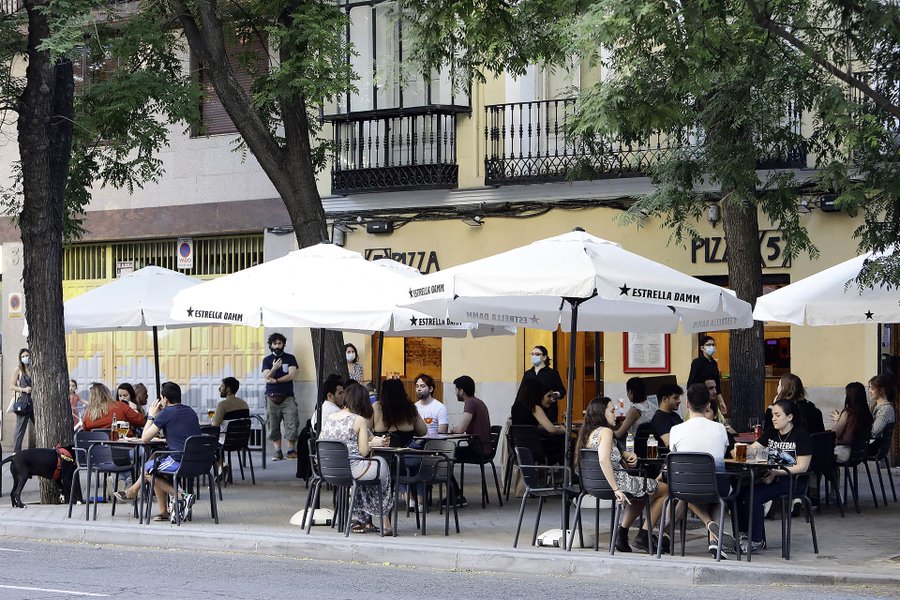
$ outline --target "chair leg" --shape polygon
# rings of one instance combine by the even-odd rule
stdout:
[[[349,537],[351,529],[352,516],[356,501],[358,489],[358,485],[353,485],[352,490],[351,497],[349,505],[347,509],[347,514],[345,526],[345,537]]]
[[[237,454],[238,454],[240,474],[241,474],[241,480],[243,481],[245,480],[244,467],[244,456],[242,451],[238,450]]]
[[[541,518],[542,510],[545,499],[542,495],[539,499],[538,509],[534,525],[531,545],[535,547],[538,530]]]
[[[879,506],[877,495],[871,474],[868,461],[864,461],[863,464],[865,468],[870,487],[871,494],[876,508],[880,507]]]
[[[503,500],[501,496],[500,486],[498,477],[496,467],[493,462],[490,463],[493,474],[493,476],[497,493],[499,506],[502,507],[503,505]]]
[[[111,516],[115,516],[115,513],[117,504],[115,492],[112,497]],[[114,492],[118,490],[119,478],[120,476],[118,472],[115,475],[113,488]]]
[[[214,469],[210,476],[209,481],[209,489],[211,509],[211,515],[214,520],[215,525],[219,523],[218,509],[215,492],[214,485]]]
[[[68,512],[68,518],[72,517],[73,508],[75,499],[75,491],[76,479],[80,485],[80,473],[81,469],[77,468],[73,474],[72,479],[70,487],[69,499]],[[2,496],[2,483],[0,483],[0,496]],[[0,482],[2,482],[2,476],[0,476]]]
[[[580,494],[577,501],[576,506],[576,513],[575,520],[573,524],[573,534],[576,527],[580,530],[582,526],[581,519],[581,507],[584,496],[583,494]],[[567,551],[571,551],[573,546],[574,540],[574,534],[569,537],[569,541]],[[582,535],[581,544],[583,548],[583,537]]]
[[[482,491],[482,508],[486,508],[486,504],[488,504],[489,500],[485,475],[484,463],[480,464]]]
[[[819,553],[818,548],[816,527],[815,526],[811,503],[808,498],[804,496],[800,499],[805,509],[810,526],[814,550],[815,555]]]
[[[721,562],[722,551],[724,524],[725,509],[725,505],[724,501],[720,500],[719,501],[720,506],[718,524],[719,522],[719,531],[717,535],[717,549],[716,562]]]
[[[315,506],[318,502],[321,488],[322,480],[318,478],[310,490],[312,501],[309,506]],[[306,531],[307,535],[311,532],[312,522],[312,518],[308,518]]]
[[[842,499],[840,492],[839,477],[838,467],[835,466],[829,476],[830,478],[831,486],[834,491],[837,505],[839,509],[841,517],[845,517],[845,510],[846,496]],[[826,484],[826,495],[828,488]]]
[[[897,498],[896,490],[892,476],[890,463],[888,457],[884,457],[884,465],[887,472],[890,484],[892,491],[893,499],[896,504]]]
[[[523,496],[522,501],[520,507],[514,540],[514,548],[516,548],[518,541],[527,499],[529,495],[526,490],[526,492]]]
[[[255,478],[254,467],[251,453],[249,448],[245,448],[246,456],[249,466],[251,474],[251,480],[253,485],[256,485]]]
[[[667,509],[668,509],[671,502],[671,497],[667,496],[664,502],[662,510],[660,517],[659,528],[660,533],[657,546],[656,553],[656,557],[659,558],[661,557],[662,547],[662,533],[665,529]]]
[[[620,503],[614,501],[613,504],[611,527],[611,533],[609,551],[610,556],[615,554],[615,547],[617,542],[619,525],[621,517],[621,512],[622,508]]]

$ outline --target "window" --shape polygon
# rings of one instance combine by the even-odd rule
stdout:
[[[255,36],[244,40],[226,41],[226,52],[230,66],[243,89],[249,93],[255,77],[268,70],[268,51],[264,41]],[[237,129],[225,110],[213,86],[203,65],[194,59],[197,65],[198,81],[202,90],[201,107],[201,128],[197,135],[215,135],[236,133]]]

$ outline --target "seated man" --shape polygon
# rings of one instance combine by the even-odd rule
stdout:
[[[174,492],[171,476],[180,467],[181,453],[188,437],[201,434],[197,413],[191,408],[181,404],[181,388],[173,382],[166,382],[161,385],[160,399],[151,406],[141,438],[143,442],[148,442],[156,437],[161,429],[165,432],[168,450],[176,453],[163,457],[156,468],[155,492],[160,512],[153,521],[169,521],[176,513],[169,511],[167,500]],[[124,502],[136,499],[140,490],[141,480],[129,487],[115,493],[117,500]],[[183,510],[186,514],[190,509],[194,500],[193,494],[185,494],[173,504],[175,510]],[[145,479],[151,483],[156,461],[154,456],[145,465]]]
[[[659,408],[654,414],[651,423],[652,434],[665,446],[669,447],[669,433],[673,426],[680,424],[684,421],[678,413],[678,408],[680,404],[683,391],[681,387],[675,384],[663,384],[659,389],[657,393]]]
[[[226,377],[221,382],[219,389],[220,398],[223,398],[217,403],[215,414],[211,420],[211,425],[216,426],[221,426],[224,421],[250,417],[249,406],[245,401],[235,395],[239,388],[239,383],[237,379],[233,377]]]
[[[696,383],[688,388],[687,396],[690,418],[682,423],[672,427],[668,435],[669,445],[672,452],[696,452],[710,454],[714,459],[716,471],[721,472],[720,481],[720,491],[724,496],[728,491],[728,480],[724,473],[724,461],[728,438],[725,428],[722,424],[716,421],[710,411],[711,402],[715,402],[704,384]],[[703,522],[710,534],[709,551],[715,555],[717,537],[720,532],[720,525],[710,518],[708,507],[690,504],[689,508]],[[726,558],[725,551],[733,549],[735,540],[733,536],[723,531],[723,552],[722,557]]]
[[[323,391],[324,397],[321,408],[322,419],[343,409],[343,393],[344,387],[341,379],[336,373],[328,376],[323,384]],[[317,415],[318,411],[314,411],[311,419],[313,427],[317,429]]]

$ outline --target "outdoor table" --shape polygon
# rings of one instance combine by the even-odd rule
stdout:
[[[141,483],[140,492],[136,506],[138,510],[139,524],[144,524],[145,507],[150,500],[148,497],[148,485],[144,480],[144,465],[149,457],[152,450],[161,447],[166,447],[167,443],[165,439],[159,438],[154,438],[146,442],[143,441],[139,438],[121,438],[116,441],[103,441],[98,443],[114,446],[126,447],[134,449],[136,453],[136,462],[138,469],[137,477]],[[147,521],[149,524],[149,517]]]
[[[471,439],[474,435],[463,433],[439,433],[435,434],[427,434],[423,436],[415,436],[413,440],[444,440],[459,441]]]
[[[726,471],[737,472],[742,474],[747,473],[750,478],[748,508],[748,536],[752,537],[753,523],[753,508],[755,480],[757,473],[778,469],[784,471],[791,479],[788,494],[788,508],[792,507],[793,499],[793,488],[795,475],[788,470],[786,466],[776,463],[751,461],[739,462],[733,459],[725,459]],[[782,542],[782,557],[789,561],[790,551],[790,520],[785,538]],[[751,563],[752,551],[752,544],[748,544],[747,554],[747,561]]]

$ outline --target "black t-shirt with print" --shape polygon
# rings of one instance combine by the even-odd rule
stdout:
[[[776,430],[770,428],[765,430],[759,440],[760,444],[768,448],[773,448],[784,451],[796,458],[800,456],[808,456],[812,454],[812,444],[810,436],[806,429],[801,427],[793,427],[788,433],[783,435]]]

